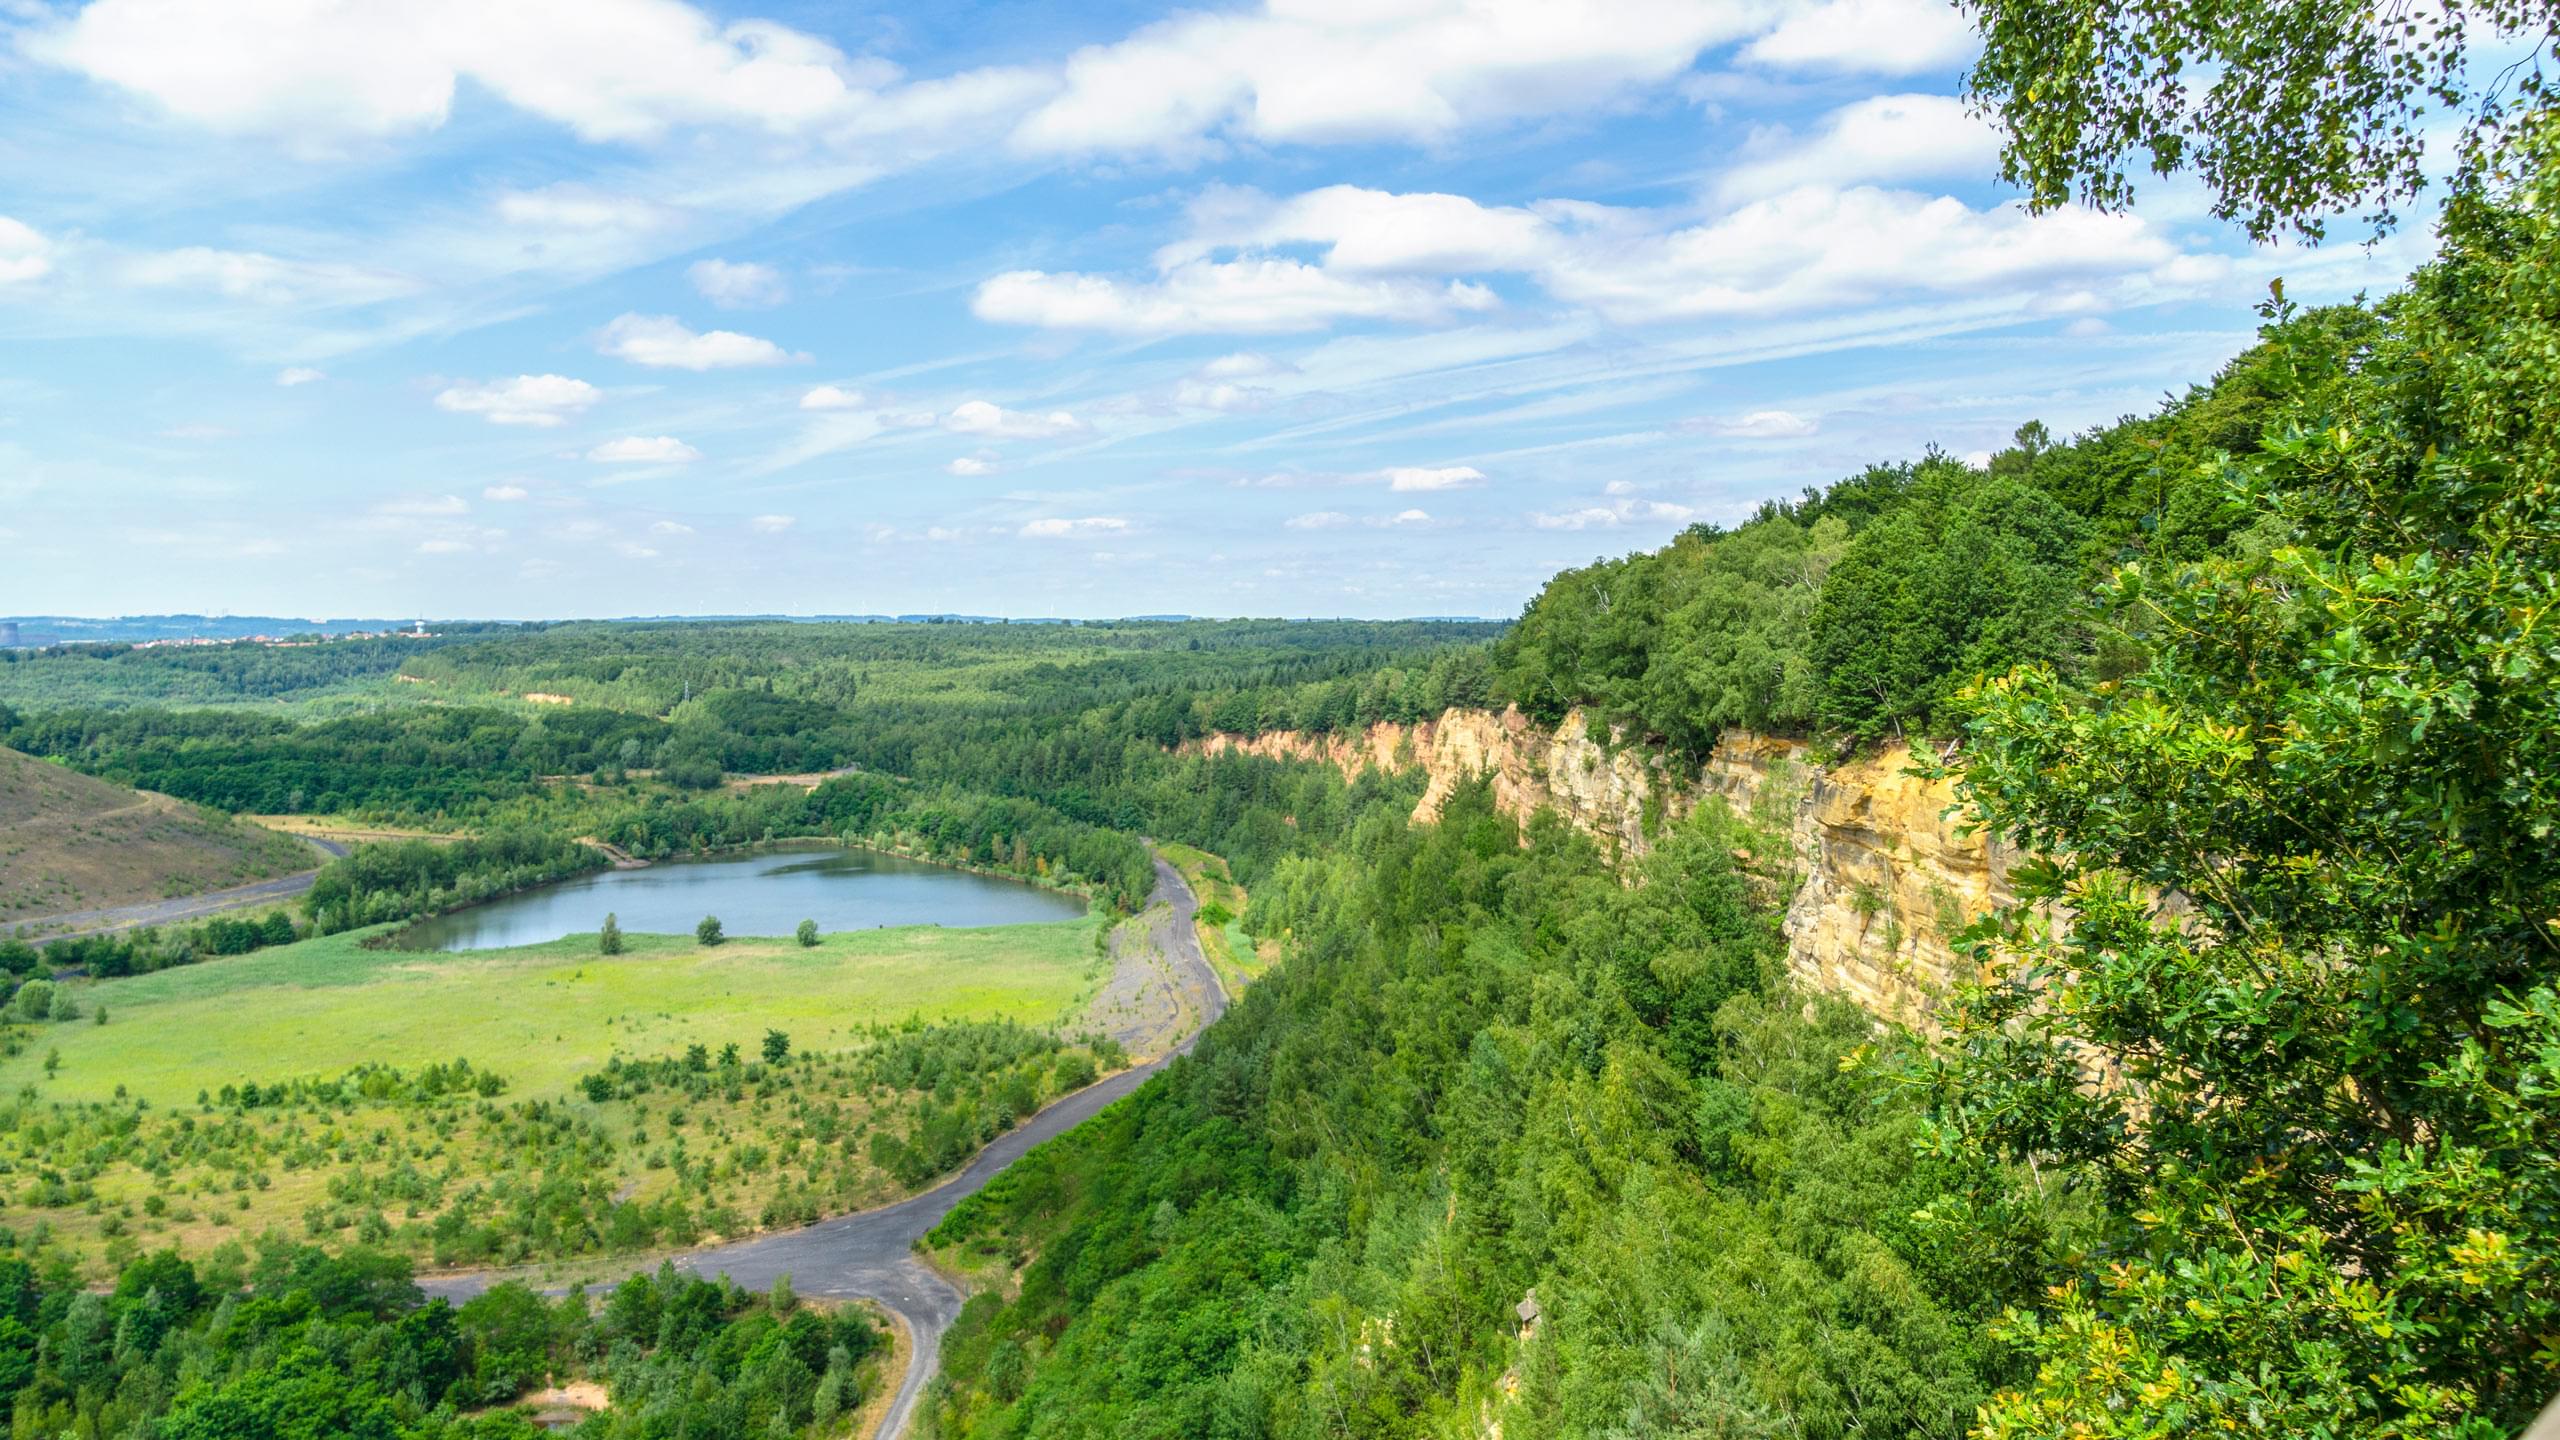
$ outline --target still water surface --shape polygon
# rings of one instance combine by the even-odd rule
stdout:
[[[403,949],[466,951],[532,944],[598,929],[609,911],[627,932],[689,934],[705,915],[717,915],[729,936],[785,936],[808,918],[827,931],[919,924],[974,927],[1062,920],[1086,913],[1081,899],[1031,886],[865,850],[830,848],[762,851],[657,863],[646,868],[592,873],[422,922],[400,936]]]

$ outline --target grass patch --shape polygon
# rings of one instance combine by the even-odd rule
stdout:
[[[1233,880],[1224,859],[1195,847],[1179,844],[1159,844],[1158,850],[1181,874],[1199,902],[1195,928],[1204,955],[1232,995],[1239,992],[1267,968],[1268,960],[1240,925],[1248,900],[1247,892]]]
[[[767,1027],[785,1030],[805,1049],[834,1049],[871,1025],[918,1016],[939,1020],[1014,1020],[1043,1027],[1065,1021],[1100,979],[1089,920],[965,930],[927,927],[847,932],[805,949],[789,940],[741,939],[704,949],[687,936],[628,935],[625,954],[604,958],[589,935],[510,950],[449,954],[366,949],[364,930],[82,988],[83,1008],[108,1007],[111,1023],[42,1026],[18,1055],[0,1061],[0,1090],[33,1084],[48,1101],[107,1100],[124,1090],[160,1105],[193,1104],[198,1093],[232,1083],[337,1075],[367,1061],[407,1068],[460,1057],[506,1074],[515,1097],[555,1096],[616,1053],[634,1057],[735,1042],[753,1051]],[[47,1081],[42,1062],[48,1049],[61,1052],[60,1072]]]

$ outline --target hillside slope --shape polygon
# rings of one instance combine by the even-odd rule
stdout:
[[[298,840],[160,795],[131,790],[0,748],[0,928],[41,930],[44,917],[190,894],[312,868],[314,854]]]

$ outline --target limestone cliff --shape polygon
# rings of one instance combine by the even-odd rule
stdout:
[[[1843,994],[1879,1015],[1920,1024],[1958,962],[1949,939],[1985,911],[2008,903],[2010,852],[1962,829],[1950,786],[1910,775],[1911,757],[1901,746],[1831,765],[1814,764],[1800,741],[1736,732],[1725,735],[1704,767],[1695,773],[1640,745],[1601,742],[1579,711],[1551,730],[1516,711],[1455,710],[1412,726],[1382,722],[1364,732],[1317,736],[1294,732],[1209,736],[1200,748],[1330,763],[1352,778],[1373,767],[1395,773],[1420,765],[1429,779],[1415,818],[1432,819],[1454,785],[1489,774],[1497,804],[1519,818],[1548,807],[1624,856],[1643,854],[1651,831],[1710,795],[1791,839],[1804,873],[1783,920],[1793,972],[1807,985]]]

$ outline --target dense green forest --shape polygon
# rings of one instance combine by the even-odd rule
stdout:
[[[149,1435],[172,1440],[529,1440],[544,1433],[516,1411],[483,1412],[551,1379],[591,1375],[610,1383],[617,1407],[580,1429],[582,1436],[828,1435],[863,1399],[866,1360],[885,1345],[881,1331],[859,1312],[823,1312],[781,1292],[765,1298],[665,1270],[623,1282],[598,1306],[577,1295],[554,1302],[518,1285],[501,1286],[459,1307],[423,1302],[404,1260],[357,1250],[336,1256],[308,1246],[274,1245],[229,1270],[203,1270],[170,1252],[128,1265],[111,1294],[83,1289],[74,1276],[41,1273],[17,1258],[0,1258],[0,1384],[15,1395],[15,1435]]]
[[[2560,712],[2559,130],[2502,111],[2464,154],[2429,264],[2394,296],[2305,311],[2272,294],[2256,346],[2162,409],[2059,441],[2033,423],[1980,469],[1931,452],[1811,489],[1739,526],[1558,574],[1515,625],[557,626],[462,634],[414,651],[62,651],[0,667],[0,743],[208,803],[437,822],[471,838],[363,848],[312,892],[320,929],[401,917],[600,862],[581,836],[651,855],[821,834],[1075,884],[1126,910],[1151,883],[1141,834],[1222,855],[1251,894],[1242,928],[1281,956],[1186,1058],[966,1200],[927,1240],[953,1272],[985,1282],[946,1339],[924,1422],[959,1437],[1916,1437],[2105,1440],[2220,1434],[2479,1440],[2518,1434],[2560,1387]],[[334,1254],[275,1241],[208,1266],[133,1252],[112,1292],[86,1290],[39,1233],[0,1229],[0,1379],[18,1436],[518,1436],[521,1418],[466,1413],[559,1374],[604,1378],[616,1404],[582,1434],[825,1434],[861,1397],[868,1322],[658,1272],[593,1305],[505,1286],[459,1309],[422,1304],[402,1261],[372,1252],[398,1195],[339,1193],[311,1228],[355,1235]],[[1505,701],[1553,721],[1575,706],[1692,760],[1737,725],[1857,745],[1922,734],[1977,825],[2018,846],[2017,908],[1972,926],[1929,1034],[1891,1026],[1790,980],[1776,921],[1795,876],[1788,840],[1706,805],[1625,867],[1550,814],[1517,822],[1479,781],[1411,824],[1417,783],[1183,747],[1210,730],[1330,729]],[[2197,146],[2217,209],[2264,234],[2341,203],[2406,198],[2395,95],[2455,99],[2459,73],[2377,62],[2369,12],[1985,1],[1976,95],[2008,122],[2010,171],[2038,201],[2126,199],[2131,153],[2167,171]],[[793,1059],[769,1099],[840,1148],[828,1085],[895,1096],[863,1153],[902,1180],[933,1175],[1116,1056],[1017,1026],[882,1031],[844,1056]],[[701,1212],[624,1222],[568,1155],[551,1189],[508,1175],[479,1215],[419,1225],[449,1259],[527,1254],[547,1226],[611,1250],[699,1233]],[[706,1105],[747,1084],[748,1058],[625,1056],[579,1081],[588,1105]],[[31,1135],[159,1164],[184,1147],[120,1099],[71,1118],[20,1100]],[[609,1141],[593,1119],[449,1085],[437,1113],[474,1103],[503,1143],[554,1155]],[[2257,151],[2196,130],[2182,72],[2261,128]],[[232,1111],[335,1102],[296,1076],[199,1103]],[[809,784],[732,788],[729,775],[851,770]],[[825,1208],[816,1182],[790,1191],[785,1220]],[[46,1024],[67,993],[35,979]]]

